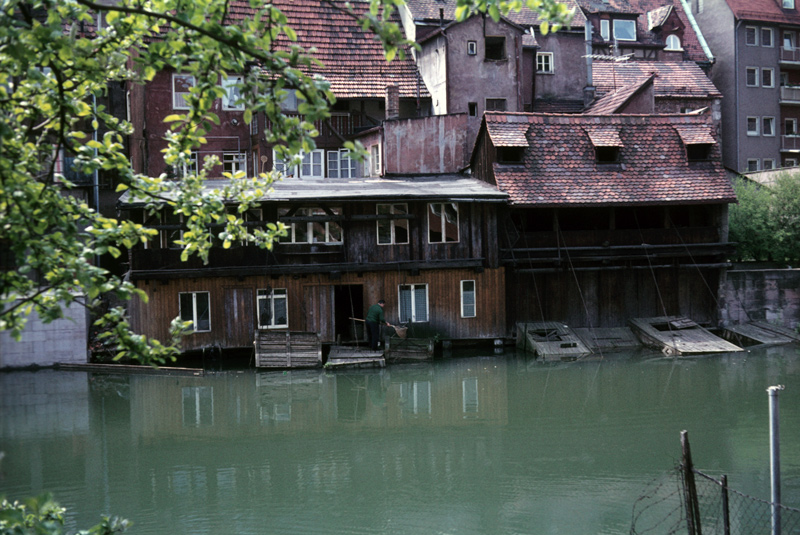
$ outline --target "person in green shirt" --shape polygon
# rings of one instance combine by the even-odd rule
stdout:
[[[384,314],[385,299],[380,299],[377,304],[372,305],[369,309],[365,320],[370,347],[370,350],[377,351],[380,339],[381,325],[384,324],[389,327],[391,325],[385,321]]]

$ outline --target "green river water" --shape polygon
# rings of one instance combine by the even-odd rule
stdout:
[[[781,384],[780,406],[783,503],[800,507],[800,346],[790,345],[729,354],[673,359],[651,352],[617,353],[570,362],[546,362],[518,352],[457,354],[434,362],[365,370],[266,372],[235,370],[197,376],[112,375],[51,370],[0,373],[0,494],[14,500],[48,491],[68,510],[69,529],[89,527],[109,513],[133,520],[132,535],[357,534],[628,534],[636,505],[666,497],[648,523],[662,514],[668,522],[650,533],[667,533],[679,514],[668,504],[678,505],[673,470],[681,458],[680,431],[688,429],[695,466],[712,475],[728,474],[730,488],[767,501],[770,496],[768,386]]]

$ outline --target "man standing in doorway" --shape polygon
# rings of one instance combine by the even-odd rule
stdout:
[[[372,351],[376,351],[379,345],[381,328],[382,325],[391,326],[388,322],[385,321],[384,314],[385,299],[380,299],[377,304],[372,305],[368,311],[365,321],[367,329],[370,348]]]

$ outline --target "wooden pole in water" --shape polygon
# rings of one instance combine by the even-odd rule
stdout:
[[[700,520],[699,504],[697,494],[693,470],[693,466],[688,437],[688,431],[684,430],[681,433],[682,457],[682,465],[684,473],[685,489],[686,494],[685,498],[686,504],[688,531],[689,535],[702,535]]]
[[[729,506],[728,485],[727,476],[722,474],[721,479],[722,494],[723,524],[724,535],[730,535],[730,523]]]

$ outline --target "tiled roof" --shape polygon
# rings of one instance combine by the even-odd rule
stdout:
[[[602,127],[588,126],[583,128],[594,147],[622,147],[623,144],[619,134],[620,126],[604,126]]]
[[[796,25],[800,25],[800,13],[796,10],[784,10],[781,6],[780,0],[727,0],[728,5],[731,9],[737,19],[753,21],[783,23]]]
[[[695,125],[685,124],[683,125],[676,125],[675,128],[679,135],[682,141],[685,145],[694,144],[717,144],[710,125]]]
[[[526,124],[529,148],[525,150],[524,164],[511,165],[493,164],[498,187],[509,194],[510,202],[516,205],[556,206],[643,205],[735,202],[735,195],[722,164],[718,145],[713,146],[710,161],[687,163],[685,148],[675,127],[702,127],[708,124],[705,116],[669,115],[618,115],[606,116],[488,113],[483,116],[486,124]],[[619,164],[596,164],[594,147],[587,131],[616,128],[621,145]]]
[[[524,123],[487,123],[487,130],[494,146],[499,147],[503,146],[508,147],[526,147],[529,145],[525,134],[529,126]]]
[[[663,39],[657,39],[650,26],[647,13],[659,11],[668,6],[671,7],[681,21],[684,28],[684,34],[681,45],[684,51],[684,59],[692,61],[700,62],[709,60],[703,50],[698,37],[689,21],[680,0],[577,0],[581,7],[588,12],[638,14],[637,23],[637,38],[639,43],[648,44],[663,44]]]
[[[584,108],[584,104],[582,100],[552,99],[536,99],[534,102],[534,111],[542,113],[578,113],[582,112]]]
[[[440,9],[442,10],[444,21],[449,22],[455,20],[456,0],[406,0],[406,4],[415,20],[433,22],[439,21]],[[526,7],[517,12],[512,10],[507,16],[509,20],[525,28],[539,25],[538,15]],[[570,27],[574,29],[583,29],[586,19],[577,4],[576,0],[563,0],[567,7],[576,9]]]
[[[633,96],[641,89],[652,82],[655,76],[654,74],[649,77],[624,87],[613,93],[609,93],[598,99],[585,110],[584,114],[603,115],[615,113]]]
[[[718,98],[722,95],[703,71],[693,62],[652,62],[640,61],[614,62],[594,61],[592,67],[592,74],[597,96],[602,96],[638,82],[654,73],[657,75],[654,81],[654,92],[656,98],[672,97],[677,98]]]
[[[647,12],[647,29],[650,31],[663,25],[673,10],[673,5],[666,5],[657,8],[651,11]]]

